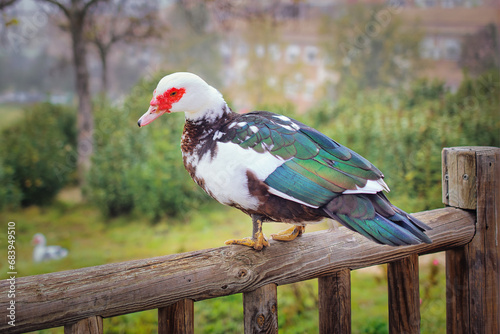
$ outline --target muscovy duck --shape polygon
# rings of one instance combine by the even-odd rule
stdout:
[[[39,262],[51,260],[55,260],[63,258],[68,255],[68,250],[60,246],[46,246],[46,239],[44,235],[40,233],[38,233],[33,236],[32,242],[35,246],[33,253],[33,262]]]
[[[382,191],[390,191],[380,171],[366,159],[316,130],[288,117],[265,111],[257,111],[241,114],[232,112],[219,92],[194,73],[178,72],[166,76],[160,80],[155,90],[148,110],[138,121],[139,127],[147,125],[165,113],[184,112],[186,120],[181,141],[181,147],[184,164],[194,181],[218,202],[237,208],[252,217],[253,233],[251,238],[228,240],[226,244],[244,245],[259,250],[269,245],[262,231],[262,223],[270,221],[294,224],[290,229],[271,236],[274,240],[289,241],[304,233],[305,224],[331,218],[377,243],[395,246],[432,242],[424,232],[430,227],[391,204]]]

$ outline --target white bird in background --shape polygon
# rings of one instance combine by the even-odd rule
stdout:
[[[46,239],[44,235],[40,233],[34,235],[32,242],[35,246],[33,253],[33,262],[39,262],[51,260],[55,260],[63,258],[68,255],[68,250],[59,246],[46,246]]]

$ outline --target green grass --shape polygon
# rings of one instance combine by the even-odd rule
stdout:
[[[106,220],[96,208],[79,203],[79,194],[73,190],[65,190],[56,204],[45,208],[31,207],[15,211],[0,212],[0,218],[6,228],[6,223],[13,220],[16,224],[17,271],[19,277],[117,262],[222,246],[225,239],[248,236],[252,230],[249,218],[237,210],[217,205],[205,207],[178,219],[164,219],[154,224],[140,217],[122,217]],[[352,313],[353,333],[387,333],[387,281],[383,270],[352,271]],[[279,330],[288,333],[314,333],[318,331],[317,280],[312,280],[278,287]],[[243,333],[243,314],[241,294],[195,302],[195,327],[197,333]],[[437,266],[422,265],[421,272],[422,316],[422,333],[444,332],[445,322],[444,270],[441,264]],[[103,320],[107,333],[129,333],[133,327],[135,333],[155,333],[157,328],[156,309]],[[31,239],[36,232],[44,233],[49,244],[57,244],[69,249],[69,256],[65,259],[37,264],[33,263]],[[265,224],[264,229],[268,235],[284,228],[283,224]],[[6,264],[3,260],[0,264],[0,278],[6,278]],[[328,228],[324,223],[309,227],[308,231]],[[43,333],[63,333],[63,328],[40,331]],[[6,241],[4,237],[0,241],[0,249],[6,249]]]
[[[0,104],[0,118],[3,122],[0,122],[0,131],[22,118],[24,106],[16,104]]]

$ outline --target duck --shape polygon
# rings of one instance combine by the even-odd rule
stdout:
[[[41,233],[36,233],[32,240],[32,244],[35,245],[33,253],[33,261],[38,263],[39,262],[62,259],[68,255],[68,250],[60,246],[46,246],[46,240],[45,236]]]
[[[287,116],[265,111],[254,111],[240,114],[232,111],[221,93],[197,75],[189,72],[176,72],[163,77],[158,83],[147,110],[138,120],[138,127],[144,127],[163,115],[181,112],[186,116],[180,145],[184,165],[191,177],[207,194],[220,203],[240,210],[249,216],[252,222],[252,233],[250,237],[227,240],[224,244],[247,246],[256,250],[261,250],[271,245],[263,233],[262,225],[266,222],[279,222],[291,224],[290,228],[272,235],[274,241],[292,241],[304,233],[306,225],[332,219],[378,244],[394,246],[404,246],[432,242],[425,232],[431,229],[428,225],[390,203],[384,192],[391,191],[384,180],[383,173],[365,158],[315,129]]]

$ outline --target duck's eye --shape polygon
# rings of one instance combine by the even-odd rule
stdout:
[[[175,96],[177,93],[177,91],[172,91],[170,94],[171,97]]]

